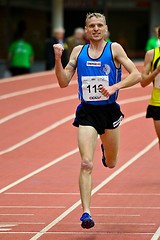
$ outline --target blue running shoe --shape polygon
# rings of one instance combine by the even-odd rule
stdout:
[[[85,213],[87,212],[83,213],[81,218],[79,219],[83,222],[81,224],[82,228],[84,228],[88,229],[94,227],[95,224],[93,220],[89,214],[90,213]]]
[[[102,156],[102,162],[105,167],[107,167],[106,160],[104,153],[104,149],[103,144],[101,144]]]

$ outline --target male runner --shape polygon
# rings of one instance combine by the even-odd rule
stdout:
[[[68,86],[77,68],[80,105],[77,107],[76,116],[73,125],[78,127],[78,144],[81,157],[81,164],[79,180],[79,185],[83,211],[82,217],[79,219],[82,221],[81,226],[88,229],[94,226],[94,221],[91,216],[90,207],[92,184],[92,178],[93,158],[98,135],[99,134],[102,142],[103,162],[104,166],[111,168],[115,167],[117,160],[119,137],[119,125],[123,117],[123,115],[120,110],[120,106],[116,103],[119,89],[132,86],[140,81],[141,75],[131,60],[127,56],[122,47],[117,43],[106,42],[103,37],[108,29],[107,26],[105,16],[99,13],[88,13],[86,19],[85,31],[90,42],[89,44],[76,46],[72,51],[69,62],[64,70],[61,63],[61,58],[63,51],[63,46],[59,44],[53,45],[54,49],[56,62],[55,69],[56,74],[60,87],[64,88]],[[128,76],[121,82],[121,64],[129,72]]]

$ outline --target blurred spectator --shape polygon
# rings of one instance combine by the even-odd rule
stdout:
[[[46,43],[45,54],[46,66],[46,70],[50,70],[54,69],[55,63],[55,58],[53,49],[53,45],[59,43],[63,45],[64,49],[62,56],[62,64],[64,68],[66,66],[68,62],[67,53],[68,46],[67,45],[64,37],[65,33],[65,31],[63,27],[58,27],[53,30],[53,36],[49,39],[48,39]]]
[[[158,30],[160,26],[155,26],[153,30],[153,34],[155,34],[149,38],[146,44],[145,50],[147,51],[155,48],[160,47],[160,40],[158,38]]]
[[[84,45],[86,42],[84,38],[84,29],[79,27],[80,28],[77,28],[74,30],[74,34],[71,36],[67,38],[68,52],[68,57],[69,57],[71,53],[73,48],[78,45]]]
[[[8,67],[10,71],[12,76],[13,76],[30,73],[31,71],[31,65],[33,64],[34,58],[34,52],[32,47],[31,44],[26,41],[24,37],[26,28],[26,26],[24,22],[20,22],[15,36],[15,40],[13,41],[9,47],[8,54]]]

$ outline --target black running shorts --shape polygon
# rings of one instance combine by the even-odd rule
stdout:
[[[74,126],[79,127],[79,125],[86,126],[91,126],[95,128],[100,135],[105,133],[105,129],[113,129],[117,127],[118,127],[124,116],[120,109],[119,105],[116,103],[109,104],[105,105],[93,105],[85,103],[81,103],[77,108],[76,112],[76,116],[73,123]]]
[[[159,106],[155,106],[149,105],[148,106],[146,114],[146,118],[153,118],[155,120],[160,120],[160,107]]]

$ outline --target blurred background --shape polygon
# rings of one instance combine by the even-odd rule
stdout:
[[[65,36],[66,38],[72,35],[76,27],[84,27],[86,15],[89,12],[100,12],[105,14],[110,34],[111,41],[118,41],[125,49],[130,58],[135,59],[143,59],[145,51],[145,46],[148,38],[153,35],[153,27],[160,24],[160,16],[159,12],[160,8],[160,0],[0,0],[0,77],[2,77],[5,67],[9,45],[13,40],[19,22],[25,23],[26,30],[25,37],[28,42],[30,42],[34,50],[34,57],[33,72],[45,70],[45,48],[46,42],[52,35],[53,29],[59,26],[63,26],[65,30]]]

